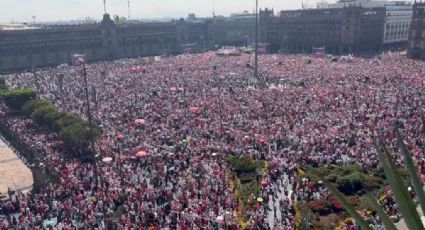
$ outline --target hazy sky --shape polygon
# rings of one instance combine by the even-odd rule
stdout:
[[[23,21],[32,21],[32,16],[36,16],[36,21],[52,21],[76,19],[83,19],[89,16],[100,20],[103,13],[103,0],[0,0],[0,22]],[[188,13],[194,12],[198,16],[212,16],[213,0],[130,0],[131,6],[131,17],[135,19],[145,18],[178,17],[186,17]],[[241,12],[245,10],[252,12],[255,6],[255,0],[215,0],[215,8],[216,14],[225,15],[235,12]],[[296,9],[301,7],[301,0],[259,0],[259,6],[263,8],[265,7],[272,8],[276,10],[289,9]],[[112,15],[117,14],[121,16],[127,17],[128,13],[127,0],[106,0],[107,4],[107,11]],[[302,0],[312,5],[320,0]],[[333,2],[336,0],[328,0],[328,2]]]

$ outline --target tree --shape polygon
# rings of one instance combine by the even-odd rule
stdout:
[[[257,169],[261,168],[261,162],[253,160],[253,159],[247,156],[236,157],[234,156],[230,156],[227,158],[227,162],[233,169],[237,174],[246,173],[255,173]]]
[[[84,123],[77,122],[79,123],[74,123],[70,125],[63,127],[62,128],[59,134],[64,144],[65,145],[71,147],[83,147],[88,145],[88,139],[87,139],[89,131],[89,127],[84,125],[82,124]]]
[[[336,182],[340,191],[347,195],[351,195],[362,189],[363,185],[363,181],[365,180],[365,176],[362,174],[356,172],[351,174],[350,174],[337,178]]]
[[[54,130],[57,130],[55,131],[60,132],[63,128],[71,125],[75,123],[79,123],[81,120],[80,118],[74,115],[64,115],[59,119],[55,121],[54,126]]]
[[[41,107],[48,106],[54,106],[49,102],[44,100],[38,99],[34,99],[25,103],[22,108],[22,112],[26,115],[29,116],[37,109]]]
[[[55,131],[55,127],[56,121],[60,119],[66,115],[66,114],[61,112],[55,111],[54,112],[48,113],[45,115],[45,119],[47,123],[48,128],[53,131]]]
[[[4,77],[0,77],[0,90],[5,89],[7,89],[6,81]]]
[[[3,90],[0,92],[0,96],[4,99],[5,104],[12,109],[17,110],[15,111],[20,111],[25,103],[31,100],[36,98],[36,94],[34,90],[25,88],[23,89],[13,89]]]
[[[378,137],[375,141],[375,148],[378,153],[381,165],[385,172],[386,178],[393,193],[394,198],[400,212],[403,217],[407,227],[407,229],[425,229],[423,223],[417,210],[417,203],[412,199],[412,195],[408,189],[408,187],[405,183],[398,167],[393,160],[393,156],[389,152],[383,140]],[[395,131],[399,147],[402,154],[407,171],[411,179],[409,184],[412,185],[417,195],[417,200],[422,211],[425,212],[425,192],[423,188],[423,184],[419,176],[420,174],[416,167],[411,153],[407,147],[405,141],[396,125]],[[366,219],[363,219],[356,211],[354,205],[350,204],[344,195],[328,181],[324,180],[324,182],[329,191],[334,194],[344,208],[355,220],[362,230],[372,229]],[[396,230],[396,227],[384,209],[372,195],[367,196],[369,201],[369,205],[376,211],[386,229],[391,230]],[[423,127],[422,130],[425,137],[425,116],[421,112],[421,118]]]
[[[44,105],[46,106],[39,107],[31,114],[31,118],[33,119],[35,123],[41,126],[49,126],[49,122],[47,119],[48,114],[55,113],[56,113],[56,109],[53,106],[49,105]]]
[[[62,128],[59,134],[63,142],[66,146],[73,147],[83,147],[88,146],[89,142],[96,139],[98,135],[97,129],[93,129],[93,133],[91,133],[90,128],[87,122],[83,121],[73,123],[67,126],[63,127]]]

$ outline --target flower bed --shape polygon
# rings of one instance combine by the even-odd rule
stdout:
[[[363,196],[367,193],[372,193],[377,194],[385,185],[384,180],[380,177],[378,170],[365,170],[357,165],[323,165],[319,167],[311,167],[307,166],[298,170],[300,183],[306,183],[310,189],[316,190],[323,185],[317,182],[322,178],[333,184],[342,192],[347,196],[348,202],[359,210],[365,210],[367,204],[363,202]],[[336,197],[331,195],[322,194],[320,199],[316,198],[306,201],[306,208],[309,210],[300,210],[301,208],[296,206],[296,217],[297,225],[300,225],[305,217],[311,225],[311,229],[342,228],[351,223],[347,218],[349,217]]]

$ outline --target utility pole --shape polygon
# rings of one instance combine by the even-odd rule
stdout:
[[[213,69],[216,81],[218,80],[219,98],[219,113],[220,121],[219,119],[220,131],[221,132],[223,131],[222,118],[223,115],[222,110],[222,82],[219,80],[224,80],[224,79],[218,76],[217,73],[217,66],[213,66]]]
[[[258,0],[256,0],[256,6],[255,11],[256,15],[255,30],[255,65],[254,74],[254,78],[258,80]]]
[[[187,122],[187,113],[188,107],[186,98],[187,86],[187,81],[186,77],[182,76],[184,85],[183,90],[183,94],[184,108],[184,112],[185,122]],[[181,74],[183,71],[183,69],[181,67],[177,69]]]

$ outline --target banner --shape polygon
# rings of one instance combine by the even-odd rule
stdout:
[[[86,54],[73,54],[71,58],[72,58],[72,64],[75,66],[79,66],[86,63],[87,61],[87,59]]]
[[[267,49],[268,43],[258,43],[258,53],[261,54],[265,54],[267,53]]]
[[[196,43],[192,43],[194,44],[183,44],[181,45],[182,51],[182,52],[187,54],[191,54],[196,52]]]
[[[319,47],[317,48],[313,48],[313,57],[318,58],[323,58],[325,55],[325,47]]]

